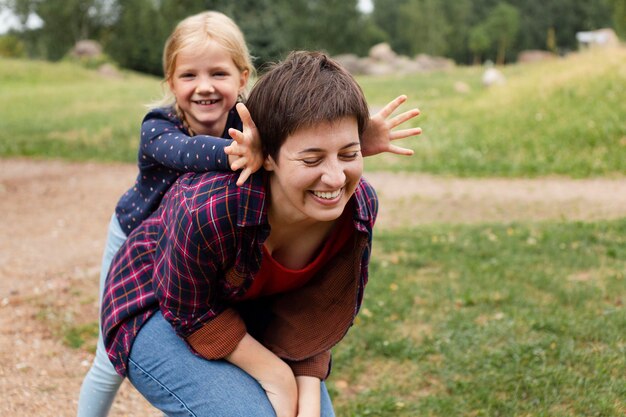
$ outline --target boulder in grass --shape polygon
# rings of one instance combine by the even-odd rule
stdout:
[[[101,56],[103,52],[101,45],[97,41],[91,40],[79,40],[72,49],[71,52],[72,55],[79,58],[95,58]]]

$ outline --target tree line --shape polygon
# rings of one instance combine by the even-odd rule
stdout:
[[[41,28],[10,33],[3,37],[21,45],[25,54],[32,57],[56,60],[63,58],[78,39],[93,39],[100,42],[108,56],[124,68],[160,75],[163,44],[176,23],[186,16],[205,10],[218,10],[232,17],[243,30],[257,66],[279,59],[292,49],[320,49],[332,54],[353,53],[363,57],[375,43],[388,42],[397,53],[410,56],[422,53],[452,58],[459,64],[477,63],[487,59],[501,63],[513,61],[518,51],[530,49],[548,50],[557,53],[577,49],[575,32],[612,26],[623,38],[626,28],[626,0],[372,0],[375,9],[370,13],[363,13],[358,6],[358,0],[0,0],[0,9],[9,9],[24,21],[34,12],[45,22]]]

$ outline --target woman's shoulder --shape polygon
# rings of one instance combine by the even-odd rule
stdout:
[[[377,201],[378,199],[377,194],[373,186],[368,182],[366,178],[361,177],[358,184],[356,192],[365,198],[369,200],[373,200]]]
[[[375,221],[378,211],[378,198],[374,188],[365,178],[361,177],[355,191],[354,198],[355,196],[357,214],[360,219],[369,222],[372,226]]]
[[[263,199],[265,194],[264,180],[264,176],[262,172],[258,172],[254,174],[241,186],[236,185],[240,172],[209,171],[201,173],[185,173],[177,180],[176,185],[182,194],[181,198],[187,206],[199,208],[209,204],[222,207],[235,214],[237,214],[240,205],[254,205],[254,200]]]
[[[259,180],[259,176],[255,174],[241,187],[236,184],[239,172],[207,172],[205,173],[187,173],[182,175],[170,189],[165,200],[165,212],[174,217],[174,222],[178,224],[189,224],[189,231],[200,231],[204,239],[218,239],[222,244],[236,235],[235,230],[238,226],[257,225],[264,223],[265,219],[265,199],[264,189],[259,193],[255,193],[256,186],[255,181]]]
[[[238,190],[237,189],[236,182],[238,173],[229,171],[210,171],[206,172],[191,172],[185,173],[179,177],[176,184],[184,194],[184,199],[189,200],[203,197],[210,198],[224,198]]]

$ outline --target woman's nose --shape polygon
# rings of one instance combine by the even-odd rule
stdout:
[[[331,187],[335,188],[339,188],[344,185],[346,180],[346,176],[342,164],[337,161],[326,163],[324,168],[324,172],[322,178],[323,183]]]

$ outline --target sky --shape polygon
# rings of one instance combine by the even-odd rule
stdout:
[[[359,8],[362,12],[367,13],[371,12],[373,9],[373,7],[372,0],[359,0],[358,5]]]
[[[17,29],[22,28],[18,18],[8,9],[2,9],[0,12],[0,35],[4,34],[11,29]],[[33,29],[38,28],[42,26],[43,22],[37,15],[31,14],[28,19],[25,26]]]

